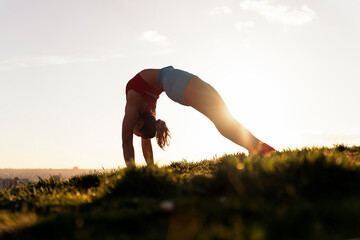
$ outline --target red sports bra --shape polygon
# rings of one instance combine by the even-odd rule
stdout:
[[[155,107],[156,107],[156,103],[159,96],[163,91],[164,90],[159,90],[155,88],[148,83],[141,77],[139,73],[136,75],[127,83],[126,88],[126,95],[130,89],[135,91],[144,97],[148,103],[148,104],[145,110],[147,112],[152,112]]]

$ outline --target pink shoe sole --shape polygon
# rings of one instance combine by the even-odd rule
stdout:
[[[274,148],[265,143],[261,142],[258,145],[254,146],[253,147],[249,149],[249,155],[258,154],[262,156],[277,150],[274,149]]]

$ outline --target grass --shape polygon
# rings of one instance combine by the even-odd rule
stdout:
[[[74,177],[66,181],[57,181],[53,178],[43,179],[36,183],[0,191],[0,239],[157,239],[199,239],[249,239],[253,240],[270,239],[346,239],[360,238],[360,147],[348,147],[340,145],[331,148],[309,148],[279,152],[263,157],[256,155],[249,157],[243,154],[226,155],[221,158],[194,163],[176,162],[164,167],[145,167],[115,170],[109,173],[95,173],[88,175]]]

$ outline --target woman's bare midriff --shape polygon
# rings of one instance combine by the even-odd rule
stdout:
[[[163,90],[159,84],[158,81],[158,74],[160,69],[145,69],[140,72],[140,76],[144,79],[144,81],[148,83],[155,88],[159,90]]]

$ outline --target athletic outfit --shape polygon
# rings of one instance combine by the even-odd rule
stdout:
[[[139,73],[136,75],[127,83],[126,88],[126,94],[127,94],[129,90],[133,90],[143,96],[148,103],[148,104],[145,110],[147,112],[151,112],[155,109],[157,100],[159,96],[163,91],[164,90],[159,90],[155,88],[148,83],[143,79]]]
[[[171,66],[160,69],[158,76],[158,81],[159,85],[163,88],[168,97],[174,101],[186,106],[188,106],[184,100],[184,94],[188,83],[191,78],[196,77],[192,74],[178,69],[175,69]],[[128,82],[126,86],[126,95],[130,89],[131,89],[137,92],[143,96],[147,100],[148,104],[145,111],[150,113],[155,108],[157,100],[159,96],[163,91],[155,88],[149,84],[138,74]]]

